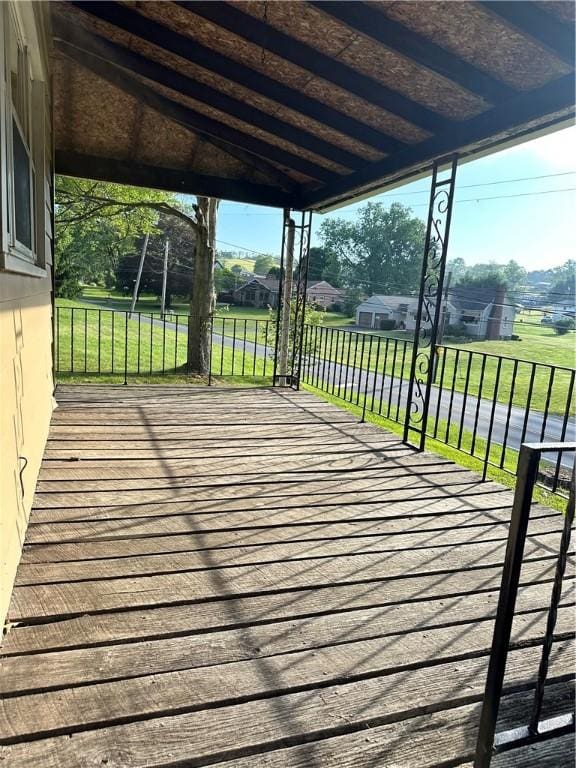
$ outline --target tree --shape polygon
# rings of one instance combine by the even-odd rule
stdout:
[[[327,256],[327,249],[322,247],[310,247],[308,255],[308,280],[322,280]]]
[[[551,270],[548,297],[551,302],[555,304],[576,304],[576,260],[567,260],[564,264]]]
[[[576,323],[574,319],[569,317],[564,317],[557,320],[554,324],[554,330],[557,335],[564,335],[571,331],[574,331],[576,328]]]
[[[393,203],[388,210],[382,203],[369,203],[358,211],[357,219],[351,222],[341,219],[328,219],[320,226],[320,234],[324,247],[338,259],[341,284],[349,288],[363,289],[367,293],[410,293],[418,289],[425,238],[425,225],[420,219],[413,216],[410,209],[398,203]]]
[[[279,266],[272,266],[274,267],[270,268],[266,276],[266,277],[275,279],[279,280],[281,275],[281,270]]]
[[[177,295],[190,300],[195,244],[195,231],[182,221],[170,215],[161,214],[157,226],[157,233],[150,236],[146,253],[140,284],[140,293],[150,292],[160,296],[162,289],[165,241],[169,242],[166,298],[166,307],[170,308],[173,296]],[[140,237],[135,242],[134,252],[130,255],[121,258],[115,273],[115,286],[118,291],[128,294],[132,293],[137,272],[144,238]]]
[[[493,283],[497,282],[512,292],[519,291],[523,289],[527,281],[527,273],[525,269],[514,260],[509,260],[508,264],[501,264],[493,261],[467,266],[464,270],[458,269],[456,276],[452,270],[453,280],[453,284],[461,284],[471,280],[486,280]],[[457,261],[464,264],[462,258],[449,263],[449,268]],[[458,267],[462,266],[458,263]]]
[[[254,263],[254,267],[253,270],[256,275],[266,275],[268,272],[276,263],[274,257],[270,255],[258,255]]]
[[[210,341],[209,317],[215,303],[214,280],[216,216],[218,205],[217,199],[199,197],[197,205],[187,206],[175,195],[155,190],[139,189],[122,185],[58,177],[56,185],[56,217],[59,228],[70,235],[62,241],[70,250],[70,256],[74,255],[74,242],[88,242],[91,236],[96,240],[104,233],[111,233],[110,249],[104,260],[106,270],[113,272],[119,260],[118,245],[122,245],[125,253],[133,253],[135,238],[140,235],[156,233],[159,215],[175,217],[195,232],[195,250],[190,254],[193,270],[188,339],[188,371],[204,375],[208,372]]]
[[[194,263],[194,276],[188,322],[187,366],[190,372],[204,375],[209,372],[211,342],[210,321],[215,305],[214,275],[215,257],[216,220],[219,201],[213,198],[199,197],[196,209],[196,243]]]

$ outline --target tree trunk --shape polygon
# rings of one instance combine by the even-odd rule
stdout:
[[[208,375],[210,363],[211,329],[211,318],[215,304],[214,276],[216,217],[219,201],[212,198],[199,197],[197,215],[199,225],[197,229],[193,280],[188,328],[187,369],[190,374]]]

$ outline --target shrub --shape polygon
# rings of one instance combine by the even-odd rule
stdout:
[[[561,335],[567,334],[567,333],[576,329],[576,323],[574,319],[569,317],[565,317],[560,319],[554,323],[554,330],[556,334]]]
[[[454,338],[463,338],[468,336],[466,328],[464,324],[450,324],[445,327],[444,331],[444,335]]]
[[[379,322],[379,330],[392,330],[396,327],[396,323],[395,320],[391,319],[380,319]]]

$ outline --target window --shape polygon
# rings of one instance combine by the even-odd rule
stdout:
[[[34,77],[32,63],[23,30],[29,26],[37,47],[34,16],[28,16],[23,23],[19,17],[17,4],[5,3],[0,6],[0,40],[4,53],[0,65],[0,116],[2,123],[2,143],[0,147],[1,165],[2,197],[1,264],[2,269],[40,276],[44,275],[45,256],[44,252],[46,219],[44,194],[46,105],[43,83],[39,77]],[[38,51],[36,51],[36,70],[38,70]]]

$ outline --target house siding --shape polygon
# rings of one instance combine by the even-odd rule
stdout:
[[[45,232],[44,245],[45,274],[39,277],[0,271],[0,439],[0,621],[9,619],[8,608],[16,571],[20,558],[53,407],[52,344],[52,278],[53,246],[51,222],[53,185],[51,119],[43,121],[47,151],[44,169],[35,169],[43,174],[48,194],[44,210],[36,210],[35,215]],[[47,10],[38,5],[34,9],[39,39],[44,40]]]

